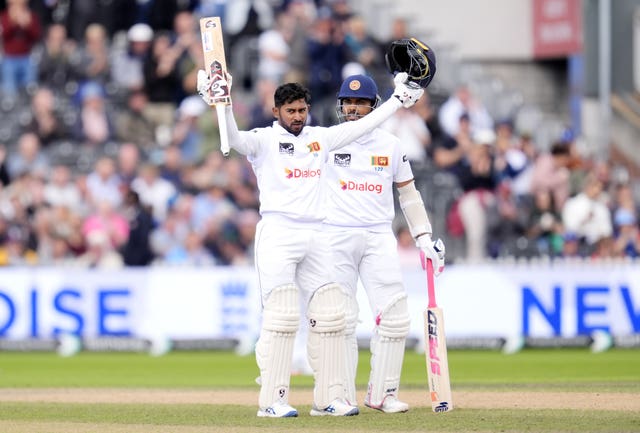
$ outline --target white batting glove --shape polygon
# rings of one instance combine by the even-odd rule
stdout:
[[[232,84],[232,77],[230,73],[225,73],[222,75],[216,75],[211,78],[208,75],[205,70],[198,70],[197,77],[197,92],[206,103],[211,106],[220,103],[231,103],[230,91]]]
[[[399,100],[405,108],[409,108],[414,105],[416,101],[420,99],[424,92],[424,90],[415,83],[408,81],[407,82],[408,74],[404,72],[400,72],[394,78],[395,87],[394,89],[393,96]]]
[[[432,242],[431,235],[426,234],[416,238],[416,245],[421,251],[421,262],[423,269],[426,269],[426,260],[429,259],[432,261],[434,271],[434,275],[437,276],[443,272],[445,264],[445,246],[441,239],[438,239]]]

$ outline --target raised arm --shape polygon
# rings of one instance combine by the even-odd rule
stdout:
[[[228,101],[230,103],[224,107],[224,118],[226,125],[226,131],[229,142],[229,146],[244,155],[254,154],[258,148],[259,142],[257,135],[246,131],[239,131],[239,129],[233,113],[233,105],[231,99],[230,92],[232,84],[232,74],[226,73],[221,78],[225,83],[219,83],[213,82],[204,70],[199,70],[197,77],[197,89],[199,94],[208,105],[213,106],[220,102]]]

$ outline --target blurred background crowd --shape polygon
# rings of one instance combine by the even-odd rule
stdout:
[[[222,16],[228,62],[233,76],[234,111],[241,130],[270,125],[274,90],[281,82],[298,81],[312,90],[311,123],[319,125],[335,124],[336,93],[344,76],[362,72],[374,77],[384,100],[394,84],[384,65],[384,49],[391,40],[411,36],[406,20],[396,17],[390,35],[382,41],[346,0],[137,0],[0,0],[2,72],[0,93],[0,265],[44,265],[112,268],[160,264],[183,265],[251,265],[258,203],[255,178],[245,158],[236,154],[225,160],[219,152],[217,120],[195,91],[197,69],[204,69],[198,23],[201,16]],[[497,118],[463,81],[446,94],[428,91],[414,108],[400,111],[383,126],[400,137],[433,221],[435,234],[446,241],[448,261],[504,258],[561,257],[635,258],[640,251],[637,199],[631,181],[638,176],[623,162],[598,159],[582,154],[570,127],[556,137],[550,146],[539,146],[532,131],[518,129],[512,118]],[[406,263],[416,264],[415,248],[399,211],[396,229]]]

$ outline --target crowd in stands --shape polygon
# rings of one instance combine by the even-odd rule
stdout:
[[[67,2],[8,0],[0,3],[2,61],[0,95],[0,265],[76,266],[106,268],[155,265],[245,265],[253,262],[252,246],[259,214],[255,177],[245,158],[233,153],[227,160],[220,154],[217,120],[195,91],[197,69],[204,68],[198,21],[201,16],[222,16],[229,67],[234,75],[234,111],[242,128],[270,125],[273,91],[282,82],[299,81],[312,91],[311,123],[325,125],[335,123],[335,95],[344,76],[363,72],[375,78],[383,99],[391,92],[392,80],[384,66],[384,49],[389,41],[408,36],[407,22],[396,18],[389,40],[378,40],[345,0],[221,0],[73,1]],[[401,137],[419,184],[434,192],[432,178],[445,175],[453,186],[448,206],[434,209],[429,196],[424,196],[433,218],[443,218],[445,231],[435,234],[449,241],[461,240],[465,244],[459,258],[475,260],[491,257],[636,257],[640,251],[636,200],[628,171],[608,161],[599,161],[581,154],[574,137],[566,133],[547,149],[540,149],[529,131],[516,131],[512,119],[494,119],[463,82],[440,104],[433,103],[428,91],[415,107],[400,111],[383,126]],[[413,248],[399,211],[398,234],[402,250]]]

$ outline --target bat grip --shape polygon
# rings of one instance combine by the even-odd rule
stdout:
[[[433,264],[431,259],[426,258],[426,272],[427,278],[428,300],[428,308],[436,308],[437,306],[435,291],[434,274]]]
[[[228,136],[226,119],[225,104],[216,104],[216,110],[219,128],[220,136],[220,149],[224,157],[229,156],[230,148]]]

